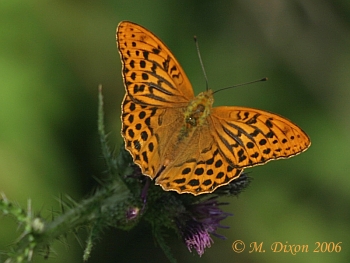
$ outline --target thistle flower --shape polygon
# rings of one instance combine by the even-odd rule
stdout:
[[[217,206],[221,205],[225,205],[229,203],[219,203],[216,197],[214,197],[198,203],[190,205],[187,210],[176,219],[177,226],[184,241],[186,245],[190,252],[192,252],[192,248],[196,250],[199,256],[203,255],[205,248],[209,248],[214,241],[212,239],[210,235],[225,239],[225,237],[216,233],[217,228],[229,228],[226,226],[222,226],[219,222],[229,216],[232,216],[232,214],[224,212]]]

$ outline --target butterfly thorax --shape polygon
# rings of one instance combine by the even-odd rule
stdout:
[[[205,122],[208,115],[210,114],[213,102],[213,95],[212,97],[213,92],[209,89],[208,91],[202,92],[191,101],[186,108],[184,114],[184,124],[178,137],[179,141],[184,139],[185,137],[189,137],[195,130],[198,127],[202,126]]]

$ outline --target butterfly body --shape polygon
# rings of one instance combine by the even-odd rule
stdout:
[[[123,65],[123,75],[126,92],[122,105],[122,135],[124,139],[126,148],[131,154],[135,163],[140,166],[142,173],[155,180],[156,184],[161,185],[164,190],[173,190],[179,193],[190,193],[195,195],[212,192],[218,187],[226,184],[239,177],[244,168],[262,164],[274,159],[288,158],[304,151],[309,147],[310,141],[307,135],[296,125],[279,115],[256,109],[230,106],[212,107],[214,100],[212,90],[204,91],[195,97],[190,83],[185,73],[171,52],[156,36],[146,29],[131,22],[124,21],[120,23],[117,29],[117,42]]]

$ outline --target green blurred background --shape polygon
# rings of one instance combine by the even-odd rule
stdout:
[[[349,262],[350,178],[349,174],[350,138],[350,4],[348,0],[291,1],[275,0],[197,1],[125,1],[120,0],[86,1],[0,1],[0,190],[25,208],[29,197],[34,210],[45,216],[59,209],[57,198],[61,194],[80,200],[90,194],[97,186],[92,176],[102,177],[104,169],[97,133],[97,86],[102,83],[105,99],[106,123],[111,145],[117,147],[121,145],[120,126],[120,106],[124,93],[121,72],[121,64],[115,41],[115,28],[121,20],[129,20],[143,25],[162,39],[170,48],[181,63],[192,83],[196,93],[203,91],[205,84],[192,37],[197,35],[210,86],[213,90],[267,76],[268,82],[246,86],[215,94],[215,105],[237,105],[263,109],[278,113],[294,121],[309,134],[312,144],[308,151],[292,159],[274,162],[247,170],[254,179],[250,187],[237,198],[229,198],[230,204],[224,210],[235,214],[223,222],[231,229],[219,231],[229,239],[225,241],[214,238],[214,244],[201,258],[188,252],[184,244],[173,233],[169,234],[168,241],[179,262]],[[105,232],[92,254],[91,262],[167,262],[162,250],[157,247],[147,224],[142,224],[129,232],[113,230]],[[49,260],[45,261],[38,255],[35,262],[82,262],[82,248],[71,235],[66,241],[55,243]],[[15,223],[9,218],[0,218],[0,250],[5,250],[17,236]],[[288,253],[273,253],[268,247],[274,242],[309,245],[309,252],[292,255]],[[342,242],[341,253],[314,253],[315,242]],[[250,242],[264,242],[266,253],[248,253]],[[241,254],[233,253],[231,246],[236,239],[244,241],[248,248]]]

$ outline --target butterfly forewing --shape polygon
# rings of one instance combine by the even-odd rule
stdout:
[[[119,50],[123,63],[123,69],[124,83],[128,94],[133,100],[145,105],[153,105],[167,107],[185,106],[194,96],[192,87],[185,73],[169,50],[159,39],[146,29],[140,26],[130,22],[121,22],[117,29],[117,41]]]
[[[219,148],[224,154],[228,162],[237,167],[241,168],[264,163],[270,160],[282,158],[287,158],[302,152],[309,147],[310,141],[307,135],[296,125],[290,121],[278,115],[264,111],[250,108],[238,107],[218,107],[213,109],[210,117],[211,121],[211,133],[217,140]]]

